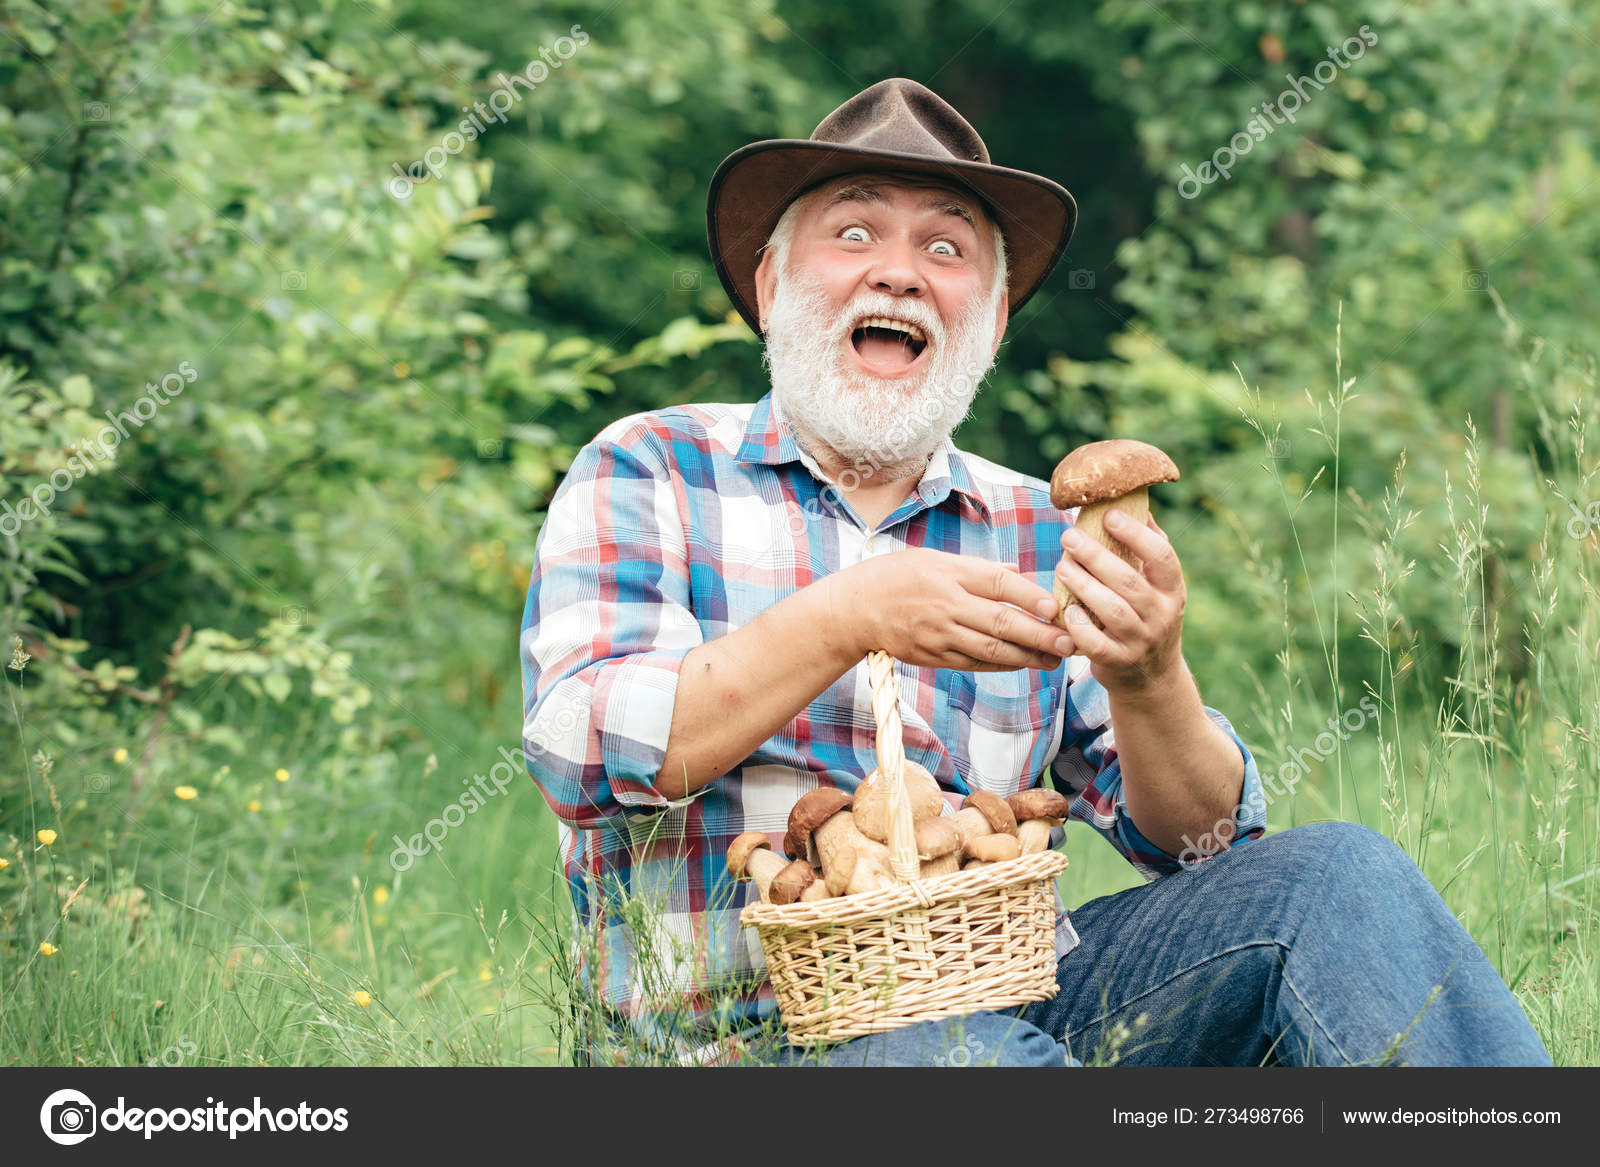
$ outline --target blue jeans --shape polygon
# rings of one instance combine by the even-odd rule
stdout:
[[[786,1045],[753,1051],[750,1061],[784,1065],[912,1066],[1125,1064],[1130,1065],[1550,1065],[1550,1056],[1506,985],[1409,856],[1386,838],[1360,825],[1332,822],[1303,826],[1244,843],[1193,868],[1083,905],[1071,913],[1081,943],[1058,962],[1058,995],[1047,1001],[918,1025],[809,1050]]]

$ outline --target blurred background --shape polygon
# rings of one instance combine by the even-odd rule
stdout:
[[[557,1063],[572,1060],[554,820],[524,773],[502,780],[521,725],[517,634],[542,513],[576,450],[615,417],[685,401],[756,401],[767,389],[757,341],[732,313],[705,252],[705,188],[720,158],[753,139],[806,136],[839,102],[887,75],[919,79],[963,111],[999,162],[1061,180],[1082,211],[1069,254],[1018,316],[958,445],[1041,478],[1076,444],[1129,435],[1162,445],[1184,470],[1156,501],[1188,576],[1185,650],[1207,702],[1228,715],[1269,775],[1296,758],[1305,775],[1271,800],[1273,829],[1329,817],[1364,821],[1407,847],[1513,986],[1559,1063],[1600,1062],[1600,664],[1600,498],[1594,320],[1600,319],[1600,9],[1571,0],[1428,3],[860,0],[847,6],[761,0],[462,6],[445,0],[0,0],[0,804],[0,1062],[75,1064]],[[1139,882],[1109,846],[1074,828],[1062,890],[1068,905]],[[397,847],[443,820],[421,855]]]

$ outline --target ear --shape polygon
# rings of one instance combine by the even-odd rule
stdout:
[[[773,251],[766,249],[763,254],[756,270],[757,311],[762,333],[766,331],[766,323],[775,295],[777,272]]]
[[[997,306],[995,322],[995,331],[992,355],[996,355],[1003,339],[1009,316],[1009,293],[1007,289],[1003,291]]]

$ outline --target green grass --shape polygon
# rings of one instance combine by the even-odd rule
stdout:
[[[398,875],[390,864],[393,833],[408,836],[461,791],[461,780],[488,769],[505,739],[493,727],[519,724],[514,692],[489,719],[471,720],[452,707],[430,710],[426,720],[446,739],[479,747],[480,762],[429,767],[420,756],[412,770],[393,775],[341,773],[329,758],[302,751],[284,783],[272,778],[295,727],[264,727],[251,754],[271,760],[253,767],[230,764],[226,775],[177,760],[159,772],[145,801],[114,784],[126,781],[129,763],[113,763],[110,743],[87,767],[112,776],[113,788],[68,798],[83,783],[59,764],[48,777],[27,766],[38,804],[9,788],[0,851],[10,862],[0,885],[0,1063],[125,1065],[163,1058],[188,1064],[349,1065],[540,1064],[556,1058],[551,1018],[528,1004],[551,965],[541,942],[564,889],[556,879],[553,828],[525,777],[449,834],[439,855],[429,853]],[[37,844],[34,831],[53,824],[58,837],[48,848]],[[119,822],[122,807],[144,805],[136,823]],[[186,802],[170,792],[184,782],[200,791]],[[63,917],[62,908],[83,879],[89,880]],[[37,818],[16,811],[38,805]],[[42,956],[41,941],[59,950]]]
[[[525,776],[450,833],[442,848],[398,874],[390,867],[391,835],[411,836],[514,742],[521,711],[514,688],[491,705],[446,699],[435,686],[400,695],[419,740],[371,742],[289,707],[217,711],[247,729],[242,750],[218,745],[160,750],[139,792],[117,747],[137,752],[144,722],[104,723],[55,760],[35,753],[51,714],[26,708],[27,670],[7,669],[0,797],[0,1064],[372,1065],[559,1064],[576,1060],[595,1007],[570,985],[566,939],[569,902],[556,870],[555,823]],[[1592,376],[1578,392],[1538,399],[1548,449],[1557,450],[1545,541],[1534,558],[1492,569],[1496,516],[1485,509],[1477,433],[1466,427],[1463,462],[1445,486],[1452,539],[1426,564],[1399,551],[1412,519],[1403,464],[1385,498],[1334,502],[1335,494],[1281,495],[1296,525],[1344,522],[1329,563],[1250,564],[1263,583],[1261,611],[1240,613],[1248,628],[1275,628],[1284,646],[1275,676],[1207,676],[1207,645],[1185,642],[1207,702],[1228,714],[1269,774],[1327,720],[1369,696],[1382,711],[1268,809],[1273,830],[1331,817],[1362,822],[1392,837],[1414,858],[1513,988],[1558,1064],[1600,1064],[1600,761],[1595,710],[1600,709],[1600,534],[1570,535],[1568,505],[1596,497],[1585,439],[1597,420]],[[1085,827],[1072,826],[1061,890],[1069,906],[1140,882],[1130,866]],[[1363,659],[1299,661],[1284,598],[1331,577],[1315,615],[1322,644],[1359,625]],[[1428,578],[1451,580],[1460,612],[1460,647],[1420,643],[1406,612]],[[1339,381],[1313,433],[1339,464],[1339,420],[1352,397]],[[1338,573],[1359,555],[1373,558],[1365,592],[1348,592]],[[1490,570],[1508,572],[1498,599],[1489,594]],[[518,666],[509,648],[495,667],[510,678]],[[1519,639],[1501,621],[1524,612]],[[58,834],[49,847],[35,841],[44,827]]]

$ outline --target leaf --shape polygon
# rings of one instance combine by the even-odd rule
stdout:
[[[306,72],[296,65],[286,62],[279,62],[276,66],[277,71],[290,86],[298,93],[302,95],[308,95],[312,90],[312,85]]]
[[[267,674],[262,678],[261,683],[268,695],[281,704],[290,694],[292,690],[292,683],[287,675],[275,672]]]
[[[93,386],[88,377],[82,374],[73,374],[65,379],[61,385],[62,396],[71,405],[86,409],[92,406],[94,402]]]

